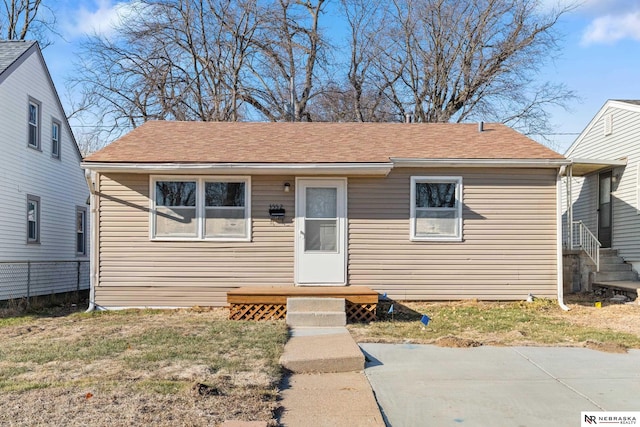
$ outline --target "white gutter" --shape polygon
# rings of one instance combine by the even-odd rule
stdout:
[[[492,167],[515,168],[523,167],[540,168],[557,168],[572,163],[567,159],[430,159],[408,158],[391,158],[394,167]]]
[[[562,236],[562,191],[561,178],[565,168],[560,168],[557,175],[556,186],[556,239],[557,261],[556,259],[557,267],[557,294],[558,304],[562,310],[568,311],[571,309],[563,303],[563,259]]]
[[[374,163],[219,163],[215,164],[209,163],[119,163],[97,162],[83,162],[80,167],[100,173],[114,172],[137,173],[184,173],[217,174],[260,175],[311,175],[315,176],[322,175],[365,175],[370,176],[374,175],[387,176],[394,164],[388,162]]]
[[[85,178],[87,182],[91,196],[90,197],[90,227],[91,231],[90,248],[90,282],[89,305],[86,312],[90,312],[94,311],[96,307],[95,302],[95,288],[97,280],[98,262],[98,228],[99,224],[97,208],[96,179],[95,173],[85,169]]]

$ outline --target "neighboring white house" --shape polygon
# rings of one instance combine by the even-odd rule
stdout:
[[[606,253],[610,256],[618,255],[636,271],[640,271],[640,100],[608,100],[564,155],[572,161],[570,187],[572,202],[568,213],[575,223],[579,221],[598,239],[602,248],[611,248]],[[601,281],[624,280],[632,280],[634,273],[630,271],[625,275],[607,278],[606,261],[597,280]],[[574,225],[574,243],[578,239],[576,227]]]
[[[81,156],[71,131],[57,93],[37,42],[29,41],[0,41],[0,144],[2,151],[0,158],[0,300],[84,289],[88,287],[89,224],[88,203],[89,191],[80,165]]]

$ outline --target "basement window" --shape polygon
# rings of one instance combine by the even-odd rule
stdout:
[[[410,239],[416,241],[428,240],[433,241],[462,241],[462,177],[429,177],[419,176],[411,178],[411,196],[410,216],[411,224]]]

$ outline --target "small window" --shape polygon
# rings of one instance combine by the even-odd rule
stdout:
[[[86,208],[82,207],[76,207],[76,251],[78,255],[86,255],[86,218],[87,212]]]
[[[60,146],[61,148],[60,139],[60,122],[56,120],[52,121],[51,138],[51,153],[52,157],[59,159],[60,157]]]
[[[40,243],[40,198],[36,196],[28,195],[27,198],[27,243]]]
[[[429,240],[458,241],[462,240],[462,177],[411,177],[411,205],[410,209],[411,221],[411,240]]]
[[[196,178],[152,178],[152,186],[154,198],[151,215],[152,227],[152,239],[204,239],[227,240],[248,240],[250,219],[248,206],[249,192],[249,178],[230,178],[204,177]]]
[[[28,107],[28,146],[40,150],[40,115],[41,103],[30,97]]]
[[[609,113],[604,116],[604,128],[603,126],[604,136],[606,136],[611,135],[613,131],[613,113]]]

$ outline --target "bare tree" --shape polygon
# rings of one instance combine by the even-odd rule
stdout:
[[[536,72],[557,49],[554,27],[560,17],[570,10],[570,6],[543,14],[537,2],[530,0],[393,0],[389,8],[382,11],[378,3],[365,0],[342,0],[351,30],[351,60],[348,79],[357,94],[363,88],[384,94],[387,100],[393,104],[396,118],[402,118],[407,111],[413,113],[416,121],[427,122],[465,121],[472,119],[497,120],[513,125],[526,132],[534,132],[548,126],[548,117],[543,109],[549,105],[563,105],[574,96],[564,86],[544,83],[535,87]],[[361,108],[356,101],[354,108],[357,117]],[[384,22],[383,26],[375,26],[376,22]]]
[[[265,2],[254,0],[141,0],[118,26],[113,36],[95,35],[84,44],[80,57],[79,71],[72,83],[83,91],[83,101],[77,107],[77,118],[97,123],[96,130],[106,141],[148,120],[166,119],[214,121],[232,121],[255,118],[271,120],[311,120],[308,105],[314,95],[322,40],[319,29],[319,18],[325,1],[279,0]]]
[[[381,52],[384,41],[381,37],[388,23],[389,13],[386,7],[386,3],[373,0],[341,0],[341,7],[349,27],[349,42],[350,58],[347,76],[350,89],[347,93],[350,95],[353,109],[353,121],[388,121],[393,120],[393,114],[387,107],[388,99],[385,95],[385,90],[392,82],[377,80],[371,71],[375,63],[381,60]]]
[[[81,117],[95,112],[96,128],[107,140],[148,120],[170,120],[233,121],[242,118],[242,95],[240,83],[246,59],[253,47],[250,43],[258,21],[256,0],[230,2],[223,0],[145,0],[119,25],[115,36],[94,35],[84,44],[80,57],[83,62],[78,66],[80,72],[73,81],[83,91],[83,102],[76,107]]]
[[[314,90],[318,85],[317,71],[324,42],[320,31],[319,20],[325,5],[325,0],[278,0],[271,3],[264,11],[263,22],[258,35],[253,42],[257,48],[257,53],[249,64],[250,77],[246,79],[243,99],[256,109],[260,114],[272,121],[312,121],[308,107],[309,102],[318,92]]]
[[[3,0],[0,15],[0,39],[13,40],[24,40],[28,38],[32,38],[38,40],[42,49],[51,43],[47,36],[48,33],[52,32],[56,21],[55,17],[50,8],[42,3],[42,0]]]
[[[331,122],[386,122],[399,121],[400,119],[394,107],[384,95],[376,88],[371,89],[369,84],[358,90],[345,81],[342,85],[336,82],[323,85],[309,106],[308,110],[314,121]]]
[[[545,108],[550,105],[566,105],[573,95],[562,86],[538,82],[536,73],[557,49],[555,25],[569,7],[543,13],[534,0],[343,0],[338,4],[349,28],[345,66],[331,66],[327,58],[336,54],[322,30],[322,19],[328,0],[139,0],[133,13],[119,25],[113,37],[95,36],[89,39],[80,57],[83,62],[74,82],[83,89],[84,99],[78,110],[80,115],[93,114],[106,140],[152,119],[205,120],[336,121],[400,121],[410,112],[419,122],[438,122],[480,120],[501,121],[528,133],[539,133],[550,125]]]

